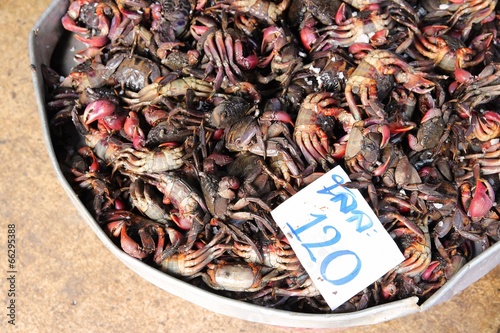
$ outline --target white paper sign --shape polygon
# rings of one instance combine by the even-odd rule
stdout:
[[[287,200],[271,212],[274,219],[286,236],[299,259],[325,300],[333,310],[378,279],[405,259],[397,246],[359,191],[340,186],[349,180],[348,175],[338,166]]]

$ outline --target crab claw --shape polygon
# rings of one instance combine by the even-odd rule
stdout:
[[[350,54],[352,54],[355,59],[361,59],[368,53],[373,50],[375,50],[373,46],[367,43],[363,43],[359,42],[360,43],[355,43],[351,45],[348,49]]]
[[[477,36],[472,39],[471,44],[471,48],[474,50],[480,51],[484,51],[488,49],[493,39],[493,34],[491,33],[485,33]]]
[[[90,46],[90,47],[94,47],[99,48],[104,46],[108,43],[109,39],[107,35],[101,35],[95,36],[88,38],[83,37],[79,35],[74,35],[74,36],[77,40]]]
[[[393,270],[393,271],[386,274],[383,278],[380,283],[381,290],[381,294],[384,299],[387,300],[391,298],[397,294],[398,290],[397,283],[396,285],[395,278],[397,274],[395,270]]]
[[[190,28],[191,35],[197,40],[199,40],[201,37],[203,35],[208,31],[210,27],[206,26],[196,25],[191,25]]]
[[[388,124],[390,131],[391,135],[392,134],[404,133],[412,130],[418,126],[413,122],[409,121],[397,120]]]
[[[478,179],[476,182],[476,186],[473,197],[470,203],[468,211],[468,215],[472,218],[481,218],[485,216],[489,212],[493,205],[495,200],[495,195],[493,189],[490,184],[486,181],[482,179]]]
[[[260,120],[265,121],[278,121],[290,124],[291,126],[295,126],[292,119],[288,112],[282,111],[265,111],[260,118]]]
[[[427,268],[422,274],[422,277],[421,275],[422,280],[427,281],[431,280],[434,271],[440,264],[440,262],[438,261],[432,261]]]
[[[114,203],[116,204],[114,206],[115,210],[124,210],[126,209],[126,205],[125,205],[124,201],[119,198],[116,198]]]
[[[145,258],[148,254],[148,252],[146,252],[144,248],[143,248],[129,236],[128,235],[126,231],[126,226],[124,223],[121,228],[120,243],[121,246],[124,251],[131,256],[135,258],[141,259]]]
[[[311,51],[312,47],[317,40],[318,39],[318,35],[314,28],[315,23],[317,22],[312,18],[308,18],[310,19],[307,19],[303,27],[300,32],[300,34],[301,42],[303,46],[308,52]]]
[[[481,114],[473,113],[471,125],[473,126],[473,132],[476,138],[484,142],[493,139],[497,138],[500,134],[500,116],[497,112],[491,111],[487,111]]]
[[[275,56],[288,42],[283,29],[274,25],[266,28],[263,30],[263,34],[261,48],[261,53],[264,54],[269,52],[271,53],[259,61],[258,67],[263,67],[267,66],[272,60]]]
[[[450,29],[448,26],[444,25],[429,25],[431,26],[426,26],[422,28],[422,33],[427,36],[437,36],[441,35],[445,33]]]
[[[135,149],[140,150],[144,147],[145,141],[145,136],[142,130],[139,125],[139,119],[136,113],[131,110],[124,123],[123,128],[126,134],[132,139],[133,145]]]
[[[116,105],[110,101],[105,99],[101,99],[88,104],[84,112],[83,117],[85,124],[89,124],[97,120],[99,120],[114,113],[116,109]]]
[[[93,151],[87,146],[82,146],[77,152],[83,156],[88,157],[90,158],[92,162],[90,166],[89,167],[89,171],[91,172],[95,172],[99,171],[100,167],[99,162]]]
[[[346,3],[342,2],[337,11],[335,16],[335,20],[336,24],[341,25],[346,19],[346,9],[345,4]]]
[[[500,114],[496,113],[498,112],[491,111],[487,111],[483,113],[483,117],[484,116],[486,120],[491,121],[498,122],[496,123],[500,122]]]
[[[243,47],[241,40],[236,40],[234,44],[234,48],[235,58],[238,64],[246,70],[251,70],[255,68],[258,64],[259,60],[257,55],[254,53],[251,54],[246,57],[244,56]]]
[[[405,88],[416,93],[421,94],[425,94],[433,90],[435,85],[434,82],[428,80],[417,74],[406,72],[401,72],[396,75],[396,80],[402,83]]]
[[[425,122],[437,117],[441,117],[442,116],[442,112],[441,109],[437,108],[431,108],[424,114],[421,120],[421,123]]]
[[[185,231],[190,230],[193,225],[193,219],[188,218],[184,217],[179,213],[176,210],[172,209],[171,212],[171,218],[180,229]]]
[[[84,112],[83,117],[84,123],[88,125],[89,124],[97,120],[99,125],[103,127],[107,131],[116,131],[121,130],[124,124],[125,119],[125,115],[122,109],[118,109],[114,103],[110,101],[105,99],[101,99],[88,104]]]
[[[86,28],[78,26],[74,20],[67,14],[62,17],[61,22],[64,28],[69,31],[72,32],[86,34],[90,31]]]
[[[120,235],[121,231],[124,225],[124,222],[122,221],[114,221],[107,224],[106,227],[109,234],[115,237],[121,236]]]
[[[470,80],[473,76],[471,73],[459,67],[458,65],[458,63],[454,72],[454,75],[457,83],[464,83]],[[450,93],[453,93],[456,88],[456,86],[451,88],[450,89]],[[452,88],[452,92],[451,90]]]
[[[415,135],[409,134],[408,137],[408,141],[409,147],[413,150],[415,150],[417,146],[418,142],[418,140]]]
[[[370,42],[374,44],[375,45],[383,45],[387,42],[388,32],[389,34],[388,30],[384,29],[376,32],[370,37]]]

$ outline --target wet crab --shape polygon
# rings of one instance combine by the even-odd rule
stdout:
[[[320,162],[324,169],[328,169],[327,163],[334,164],[333,156],[339,158],[339,151],[332,151],[331,147],[331,143],[333,135],[333,130],[336,123],[340,123],[343,127],[345,132],[349,133],[355,121],[351,113],[338,106],[338,102],[334,97],[334,93],[313,93],[306,97],[301,105],[297,118],[294,131],[294,137],[295,141],[300,148],[308,163],[313,166]]]
[[[362,115],[354,98],[354,94],[359,95],[366,113],[370,116],[385,118],[385,113],[380,101],[384,99],[390,91],[395,81],[401,84],[408,90],[421,94],[431,91],[434,87],[434,83],[424,78],[424,74],[415,71],[412,67],[393,52],[381,50],[373,50],[367,55],[348,78],[345,90],[345,96],[352,114],[356,120],[362,120]]]
[[[448,26],[427,26],[422,28],[422,32],[416,32],[414,44],[417,51],[424,56],[430,59],[430,61],[421,60],[414,63],[418,67],[425,71],[425,66],[435,66],[449,73],[454,73],[460,75],[460,73],[457,69],[472,67],[477,65],[483,61],[485,57],[485,52],[488,48],[492,40],[492,34],[483,34],[475,37],[468,47],[459,39],[447,34]]]
[[[375,120],[364,121],[356,122],[350,131],[345,154],[345,161],[346,165],[351,172],[372,175],[382,175],[385,171],[390,160],[389,158],[382,164],[380,161],[380,150],[384,148],[388,143],[390,138],[390,130],[386,123]]]

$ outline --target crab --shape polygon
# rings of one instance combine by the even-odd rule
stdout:
[[[338,106],[339,102],[334,97],[333,93],[323,93],[314,93],[307,96],[302,103],[297,118],[294,131],[294,139],[309,164],[315,166],[319,161],[324,169],[328,169],[328,163],[334,164],[332,155],[337,157],[336,152],[332,152],[330,142],[332,138],[332,132],[336,122],[342,123],[345,132],[349,133],[355,122],[354,118],[351,113]]]
[[[390,158],[382,164],[380,161],[380,151],[388,145],[390,137],[390,129],[386,123],[377,119],[356,122],[350,131],[345,154],[345,161],[346,165],[351,172],[379,176],[385,172],[390,161]]]
[[[416,93],[421,94],[427,93],[434,89],[435,83],[424,78],[425,74],[421,72],[416,71],[398,55],[390,51],[382,50],[374,50],[367,54],[349,77],[345,89],[345,96],[351,112],[356,120],[362,120],[362,115],[354,98],[354,94],[359,95],[363,106],[367,115],[382,118],[386,118],[384,108],[380,101],[386,98],[392,89],[394,82],[401,84],[407,89]]]

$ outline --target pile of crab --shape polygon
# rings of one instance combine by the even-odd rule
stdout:
[[[269,307],[306,312],[331,312],[270,215],[270,211],[335,166],[342,165],[353,181],[347,186],[359,188],[406,258],[402,263],[334,311],[348,312],[415,295],[424,301],[465,264],[500,239],[500,209],[495,197],[500,187],[500,48],[500,11],[495,0],[396,0],[283,0],[279,2],[264,0],[71,0],[61,25],[85,46],[73,55],[78,63],[65,77],[45,67],[52,136],[62,170],[103,229],[125,252],[165,272],[223,295]]]

